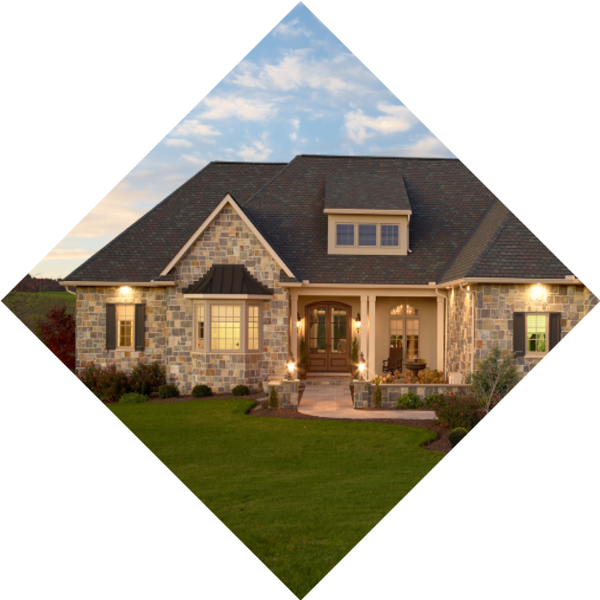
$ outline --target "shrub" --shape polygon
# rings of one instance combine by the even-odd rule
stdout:
[[[270,391],[268,400],[268,404],[269,408],[273,409],[277,409],[279,405],[279,402],[278,393],[275,385],[272,385]]]
[[[235,386],[232,390],[232,394],[235,396],[245,396],[250,394],[250,390],[248,386],[240,384]]]
[[[53,308],[46,314],[44,318],[38,320],[38,325],[41,338],[51,352],[55,354],[60,361],[71,370],[75,371],[75,320],[73,315],[69,314],[65,305]]]
[[[436,403],[442,401],[444,397],[444,394],[439,394],[435,393],[437,394],[431,394],[425,397],[424,400],[425,407],[430,410],[433,410]]]
[[[520,378],[516,366],[516,360],[513,353],[506,350],[502,350],[496,346],[492,348],[486,358],[477,360],[477,369],[471,374],[471,382],[472,388],[479,401],[481,406],[487,413],[518,383]]]
[[[404,409],[415,409],[422,408],[422,403],[418,395],[413,392],[409,392],[402,395],[398,400],[397,404],[397,408],[401,410]]]
[[[441,424],[452,429],[462,427],[468,430],[472,429],[478,421],[476,413],[479,407],[479,403],[476,397],[472,394],[461,396],[451,393],[446,393],[439,402],[434,402],[432,407],[435,412],[438,419]]]
[[[353,340],[351,348],[351,361],[353,365],[358,365],[359,361],[359,345],[356,337],[354,337]]]
[[[459,427],[452,430],[449,434],[449,440],[453,447],[457,445],[467,434],[468,430],[462,427]]]
[[[198,385],[196,385],[192,390],[192,396],[197,397],[207,397],[212,395],[212,388],[206,385],[202,384]]]
[[[308,364],[309,360],[309,357],[307,348],[304,336],[302,336],[300,341],[299,348],[299,363],[304,365]]]
[[[381,407],[382,405],[382,392],[380,388],[379,383],[376,383],[374,393],[373,391],[372,402],[374,407]]]
[[[166,368],[156,361],[150,364],[146,364],[138,363],[132,370],[130,376],[130,381],[131,389],[136,392],[147,395],[158,390],[160,386],[165,384],[166,378]]]
[[[437,370],[433,370],[426,368],[419,372],[417,378],[419,383],[428,384],[441,384],[446,383],[443,373]]]
[[[80,380],[99,398],[104,401],[118,401],[121,396],[131,391],[127,375],[122,371],[118,371],[115,364],[105,367],[97,367],[93,362],[83,369],[79,376]]]
[[[179,397],[180,394],[177,386],[173,384],[160,385],[158,392],[161,399],[165,399],[173,397]]]
[[[123,395],[119,400],[119,404],[134,404],[143,403],[149,401],[149,396],[135,392],[131,392]]]

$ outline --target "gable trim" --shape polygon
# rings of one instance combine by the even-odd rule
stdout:
[[[271,246],[243,212],[229,193],[228,193],[204,222],[185,244],[161,273],[161,276],[166,276],[186,253],[208,227],[225,206],[229,204],[236,213],[249,228],[255,236],[284,272],[290,277],[295,277],[291,271]]]
[[[330,209],[327,208],[322,211],[326,214],[337,214],[360,215],[412,215],[412,210],[404,209],[380,209],[360,209],[356,208],[352,209]]]

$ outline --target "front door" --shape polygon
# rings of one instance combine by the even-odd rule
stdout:
[[[348,371],[350,363],[349,325],[351,312],[351,307],[337,302],[323,302],[307,306],[306,322],[309,326],[309,371]]]

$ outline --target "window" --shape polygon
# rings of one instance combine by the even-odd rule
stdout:
[[[513,312],[513,351],[517,357],[527,356],[533,358],[542,358],[561,341],[563,323],[561,312],[540,313]]]
[[[106,350],[135,351],[143,352],[145,347],[145,336],[146,332],[145,325],[145,303],[132,303],[106,302],[105,336]]]
[[[409,304],[401,304],[394,307],[390,310],[390,348],[404,348],[404,360],[413,360],[419,357],[419,335],[420,321],[417,317],[419,316],[419,309],[414,307]]]
[[[231,301],[208,301],[194,302],[193,311],[193,331],[192,352],[236,352],[245,353],[259,352],[262,348],[262,304],[257,302]]]
[[[359,224],[359,246],[370,246],[375,247],[377,244],[377,225],[363,224]]]
[[[337,246],[354,246],[354,224],[337,224]]]
[[[381,246],[393,246],[397,247],[399,244],[399,225],[381,225]]]

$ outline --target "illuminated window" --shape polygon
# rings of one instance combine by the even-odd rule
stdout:
[[[547,315],[542,313],[526,314],[526,350],[527,354],[542,354],[547,352]]]
[[[117,335],[117,347],[122,348],[133,348],[134,330],[135,305],[130,305],[118,304],[116,307]]]
[[[390,309],[390,348],[404,348],[404,359],[409,360],[413,360],[419,357],[419,335],[420,321],[417,317],[419,316],[419,309],[414,307],[409,304],[400,304]]]
[[[204,350],[205,348],[205,305],[197,305],[196,308],[196,348],[199,350]]]
[[[211,305],[211,348],[213,351],[218,350],[240,350],[241,338],[241,306],[237,305]]]
[[[247,345],[249,351],[255,350],[259,350],[260,336],[259,337],[260,330],[260,306],[248,306],[248,341]]]

